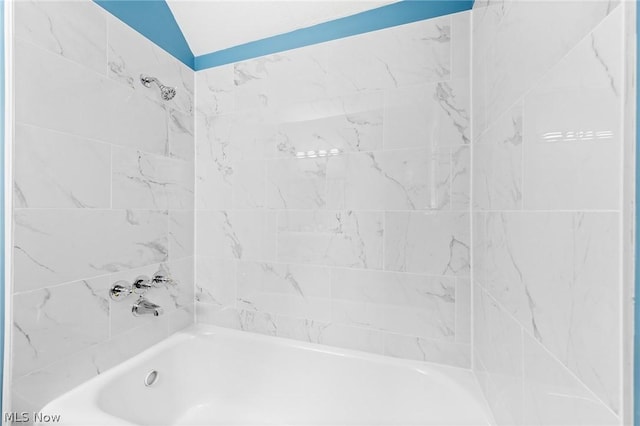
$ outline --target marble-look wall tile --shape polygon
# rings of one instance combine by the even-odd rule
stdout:
[[[354,267],[369,269],[382,269],[383,214],[379,212],[331,211],[291,211],[281,211],[278,215],[278,232],[277,237],[279,261],[300,263]]]
[[[332,111],[325,116],[318,114],[320,118],[306,119],[283,123],[278,126],[278,133],[274,136],[269,156],[294,158],[302,155],[312,155],[310,151],[318,155],[331,155],[342,152],[365,151],[377,150],[382,148],[383,113],[381,104],[371,106],[376,108],[369,111],[347,112],[344,107],[337,111]]]
[[[469,277],[461,277],[456,278],[455,293],[455,338],[456,342],[469,344],[471,341],[471,327],[472,323],[471,312],[471,283]]]
[[[237,266],[238,262],[235,260],[221,259],[199,256],[196,259],[196,301],[199,303],[209,304],[224,308],[230,307],[235,309],[237,297]]]
[[[326,194],[327,158],[297,158],[295,159],[282,159],[269,161],[267,165],[267,204],[269,208],[276,209],[323,209],[326,205]]]
[[[197,232],[196,249],[197,256],[208,256],[225,259],[260,260],[265,254],[266,248],[270,247],[268,235],[273,235],[268,228],[267,216],[263,211],[255,210],[233,210],[229,211],[196,211],[196,228]]]
[[[524,156],[526,161],[524,168],[524,208],[532,210],[564,209],[568,210],[619,209],[622,187],[619,183],[622,157],[622,92],[623,45],[622,41],[623,7],[618,7],[588,36],[575,46],[573,50],[524,97],[524,106],[526,118],[524,122]]]
[[[238,266],[237,285],[237,304],[239,309],[250,311],[322,321],[329,321],[331,317],[331,305],[330,300],[331,292],[330,269],[317,266],[254,262],[240,262]]]
[[[327,45],[324,43],[265,56],[240,62],[234,63],[234,78],[236,102],[236,108],[241,109],[271,107],[279,107],[293,103],[313,100],[326,97],[327,59]]]
[[[331,281],[332,322],[359,327],[365,327],[382,331],[429,338],[451,340],[455,338],[455,282],[453,278],[445,277],[433,277],[392,272],[373,271],[349,269],[332,269]]]
[[[385,269],[403,272],[422,273],[437,275],[449,275],[464,276],[469,274],[469,257],[470,253],[469,238],[469,217],[468,213],[435,212],[431,213],[411,212],[386,212],[385,217]]]
[[[191,209],[194,202],[193,173],[193,163],[175,160],[162,156],[144,153],[140,151],[123,148],[113,148],[112,183],[113,208],[166,209]]]
[[[470,366],[469,327],[469,285],[455,280],[468,275],[470,179],[469,13],[457,16],[437,18],[267,56],[201,72],[197,77],[196,166],[198,320],[237,329],[413,359]],[[398,226],[389,217],[421,210],[444,211],[444,227],[437,220],[414,239],[435,248],[422,259],[416,252],[415,271],[385,264],[385,231]],[[325,275],[335,268],[342,272],[331,283]],[[392,241],[406,237],[396,229],[395,237],[386,239],[392,250]]]
[[[14,11],[15,36],[83,65],[100,74],[106,75],[107,14],[95,3],[88,1],[77,2],[61,1],[21,1],[16,3]]]
[[[474,208],[481,210],[518,210],[522,208],[523,172],[523,136],[522,105],[517,103],[477,139],[474,145],[474,174],[473,178],[474,202]]]
[[[404,87],[386,91],[385,102],[384,131],[384,149],[391,149],[415,147],[460,145],[469,143],[470,97],[468,79],[457,79],[438,83],[416,86]]]
[[[14,167],[14,205],[19,208],[109,208],[111,204],[111,147],[106,144],[32,126],[15,125]]]
[[[131,89],[98,74],[89,72],[83,67],[54,54],[17,39],[15,50],[15,122],[37,126],[111,143],[117,145],[140,149],[146,152],[162,154],[166,154],[168,145],[167,115],[162,105],[152,101]]]
[[[195,122],[193,113],[189,114],[173,109],[169,109],[167,113],[168,115],[168,124],[169,156],[186,161],[193,162],[195,158],[195,148],[194,131]]]
[[[474,290],[474,346],[476,355],[482,368],[482,374],[486,378],[481,383],[497,424],[502,425],[522,425],[523,386],[522,367],[523,360],[522,337],[522,330],[518,323],[508,316],[495,301],[481,287],[477,286]]]
[[[527,334],[524,334],[524,424],[533,426],[556,425],[621,425],[620,419],[587,388],[535,340]]]
[[[341,95],[345,93],[408,86],[429,82],[446,80],[450,77],[451,61],[451,17],[446,16],[438,18],[426,20],[394,27],[393,31],[378,31],[350,37],[326,43],[329,48],[328,77],[329,92]]]
[[[196,161],[195,204],[196,209],[201,210],[232,209],[232,202],[233,188],[232,184],[233,178],[233,169],[231,165],[220,162],[206,162],[199,159]]]
[[[266,183],[268,166],[264,161],[258,160],[248,160],[246,161],[240,161],[234,164],[233,169],[232,182],[232,207],[235,209],[259,209],[267,206],[267,189],[268,183]]]
[[[198,118],[196,144],[196,149],[199,159],[211,162],[232,162],[261,159],[265,157],[266,148],[271,144],[272,139],[276,133],[276,125],[272,123],[268,113],[258,109],[253,109],[222,115],[205,115],[198,112]]]
[[[617,328],[619,314],[620,250],[617,244],[619,213],[546,213],[524,212],[520,213],[490,213],[485,215],[485,222],[477,225],[484,228],[475,240],[479,257],[475,259],[479,269],[477,282],[483,285],[524,327],[553,353],[616,412],[619,408],[619,362],[620,340],[619,335],[610,331]]]
[[[167,238],[168,220],[167,213],[162,211],[88,210],[74,210],[23,209],[14,211],[14,291],[27,291],[93,276],[125,270],[149,264],[164,262],[167,258]]]
[[[177,109],[190,114],[194,109],[194,74],[192,70],[143,36],[115,17],[109,14],[107,23],[109,32],[108,53],[108,74],[110,78],[123,84],[150,99],[168,107]],[[176,88],[176,97],[169,101],[162,100],[158,88],[154,86],[148,88],[141,84],[140,79],[141,74],[158,78],[165,85]]]
[[[484,101],[479,107],[487,109],[485,121],[474,121],[474,126],[480,131],[484,129],[504,112],[542,76],[565,55],[617,6],[619,2],[615,1],[591,2],[584,4],[568,1],[546,2],[510,2],[508,12],[503,12],[502,18],[491,36],[491,42],[476,48],[474,56],[485,63],[485,81],[477,79]],[[544,31],[539,30],[540,22],[546,22]],[[566,25],[569,16],[573,25]],[[540,37],[528,37],[527,34],[536,34]],[[474,72],[478,67],[474,64]]]
[[[37,369],[105,340],[109,337],[109,302],[107,298],[107,287],[95,285],[86,280],[14,295],[13,300],[13,327],[14,343],[13,352],[20,355],[13,358],[13,375],[18,376]],[[69,309],[69,300],[73,300],[74,309]]]
[[[170,260],[176,260],[181,258],[194,256],[195,248],[195,224],[194,211],[190,210],[169,210],[169,217],[168,242],[168,256]]]
[[[236,108],[236,103],[234,75],[234,64],[229,64],[199,71],[195,75],[195,82],[197,90],[196,105],[196,111],[208,115],[214,115],[234,112]]]
[[[445,162],[439,161],[438,154],[432,154],[427,150],[410,149],[412,150],[401,150],[346,154],[329,158],[327,177],[328,207],[335,209],[374,210],[419,210],[442,205],[442,197],[448,182],[437,178],[443,174],[442,169],[448,172],[451,167]],[[435,171],[429,170],[436,167]],[[430,181],[435,178],[435,182]]]
[[[471,25],[472,11],[466,11],[451,15],[451,75],[453,79],[462,78],[470,79],[471,75],[471,49],[472,45],[471,30]]]
[[[450,174],[451,186],[451,209],[458,211],[469,211],[471,202],[471,165],[472,163],[470,146],[462,146],[452,148],[451,157],[451,170]]]

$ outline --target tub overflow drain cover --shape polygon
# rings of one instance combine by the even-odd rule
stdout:
[[[148,387],[154,385],[157,381],[159,377],[159,373],[155,370],[151,370],[146,376],[144,380],[144,384]]]

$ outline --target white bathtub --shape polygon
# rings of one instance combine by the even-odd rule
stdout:
[[[210,326],[197,325],[174,335],[132,359],[59,397],[41,411],[46,414],[62,414],[62,424],[89,425],[478,425],[491,424],[474,378],[469,371],[410,361],[392,359],[376,355],[236,331]],[[156,383],[147,387],[143,381],[152,369],[159,373]]]

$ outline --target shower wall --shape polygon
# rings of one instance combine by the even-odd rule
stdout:
[[[470,198],[469,103],[470,11],[400,26],[200,71],[196,74],[196,292],[198,322],[401,357],[470,367],[470,286],[469,282]]]
[[[580,2],[476,1],[473,11],[473,213],[474,367],[499,425],[621,424],[623,376],[623,355],[622,286],[632,287],[623,274],[626,253],[633,253],[629,229],[623,222],[623,208],[634,201],[624,175],[623,156],[627,158],[626,168],[633,171],[633,133],[624,131],[623,120],[635,98],[633,83],[635,56],[626,36],[634,36],[634,27],[628,24],[629,4],[613,2]]]
[[[194,72],[90,1],[46,2],[15,2],[15,75],[14,208],[12,371],[13,411],[36,410],[58,395],[157,342],[193,321],[193,98]],[[140,274],[150,275],[160,269],[167,270],[179,284],[149,291],[148,298],[163,307],[166,315],[156,318],[134,318],[130,310],[135,297],[116,303],[107,298],[110,285],[119,280],[133,281]],[[177,88],[177,95],[171,102],[161,102],[158,90],[143,87],[139,82],[139,73],[150,74]]]

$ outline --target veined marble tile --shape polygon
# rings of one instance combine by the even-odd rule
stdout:
[[[326,190],[327,158],[317,158],[302,158],[270,160],[267,165],[267,207],[274,209],[317,209],[326,207]]]
[[[196,302],[210,304],[223,308],[231,307],[235,309],[237,296],[237,260],[219,259],[208,257],[198,256],[196,259]]]
[[[280,211],[278,217],[278,261],[300,263],[355,267],[370,269],[382,269],[383,217],[382,212],[324,211]]]
[[[195,248],[194,236],[195,238],[195,224],[194,211],[190,210],[169,210],[168,253],[170,260],[175,260],[187,257],[193,257]]]
[[[470,357],[470,348],[469,344],[462,344],[438,339],[434,340],[388,333],[384,335],[384,354],[393,357],[440,363],[465,368],[469,368],[471,364]]]
[[[109,15],[107,23],[109,36],[108,51],[108,72],[110,78],[124,84],[147,97],[169,108],[175,108],[190,114],[194,109],[194,71],[134,30],[114,16]],[[159,89],[155,86],[148,88],[141,84],[140,79],[141,74],[158,78],[164,85],[176,88],[176,95],[174,99],[167,101],[161,99]]]
[[[237,296],[237,304],[239,309],[269,314],[295,317],[329,322],[331,318],[331,307],[330,300],[331,292],[330,269],[323,267],[315,266],[257,262],[239,262],[238,267]]]
[[[471,326],[472,322],[471,313],[471,283],[469,277],[456,277],[455,292],[455,342],[469,344],[471,343]]]
[[[477,138],[474,147],[474,176],[473,180],[474,190],[473,195],[474,199],[473,203],[474,207],[483,210],[517,210],[522,208],[523,166],[523,136],[522,105],[517,104],[497,121],[487,131]],[[555,190],[557,182],[550,188],[545,188],[546,191]]]
[[[109,145],[65,134],[18,124],[15,128],[14,179],[14,202],[16,207],[43,208],[51,207],[60,208],[109,208],[111,203],[111,185],[110,181],[111,159],[111,149]]]
[[[184,329],[194,324],[195,322],[195,308],[192,304],[191,306],[181,308],[171,313],[168,318],[168,335],[175,333]]]
[[[618,7],[588,36],[583,40],[549,73],[524,98],[525,117],[524,124],[524,188],[524,207],[528,209],[567,210],[619,209],[621,197],[620,170],[622,158],[622,80],[623,56],[622,47],[623,7]]]
[[[451,170],[450,174],[451,184],[451,209],[461,211],[469,211],[471,203],[471,184],[472,179],[471,172],[471,150],[470,146],[452,147],[451,158]],[[444,176],[445,171],[441,169],[440,173]]]
[[[416,212],[385,212],[385,269],[404,272],[423,273],[437,275],[450,275],[465,276],[469,274],[469,213],[437,212],[428,213]]]
[[[455,279],[448,277],[434,277],[392,272],[345,269],[332,269],[331,281],[332,323],[371,328],[377,330],[414,336],[452,340],[455,334]]]
[[[112,185],[114,208],[183,209],[190,209],[193,205],[194,196],[193,179],[193,163],[186,162],[124,148],[114,148],[113,152]]]
[[[258,209],[266,206],[266,200],[267,186],[265,183],[267,176],[267,166],[263,160],[248,160],[238,162],[233,165],[232,186],[232,207],[235,209]]]
[[[620,218],[618,213],[514,212],[485,214],[485,224],[477,226],[482,232],[474,238],[479,256],[475,261],[479,268],[476,282],[480,283],[535,337],[615,411],[619,410],[619,352],[621,343],[618,334],[610,331],[618,329],[620,305],[619,234],[618,229]]]
[[[268,228],[267,216],[265,212],[257,210],[231,210],[229,211],[197,211],[196,216],[196,227],[197,231],[196,250],[199,256],[207,256],[225,259],[260,260],[266,255],[266,248],[272,247],[267,235],[274,235]]]
[[[109,339],[109,304],[106,287],[99,287],[87,281],[79,281],[60,286],[52,287],[14,295],[13,324],[14,343],[13,350],[13,375],[16,377],[35,370],[80,350]]]
[[[79,63],[101,74],[106,75],[107,47],[107,31],[106,14],[100,7],[92,2],[56,1],[21,1],[16,3],[14,11],[15,36],[26,40],[52,52]]]
[[[448,180],[442,181],[437,178],[450,171],[448,151],[444,156],[438,153],[432,154],[426,150],[405,150],[383,151],[345,154],[329,158],[327,176],[328,207],[335,209],[380,210],[417,210],[441,207],[449,197],[442,196],[448,192]]]
[[[618,5],[617,1],[579,3],[568,1],[555,1],[553,2],[511,2],[508,13],[505,13],[491,38],[490,44],[482,54],[486,59],[486,81],[484,91],[486,98],[486,123],[476,123],[480,131],[496,119],[554,65],[562,58]],[[540,22],[545,22],[544,31],[540,31]],[[567,25],[567,17],[571,17],[572,25]],[[539,37],[529,37],[534,33]]]
[[[233,204],[232,202],[233,190],[233,176],[234,170],[233,166],[230,162],[216,161],[211,162],[198,159],[196,163],[195,202],[195,208],[199,210],[212,209],[231,209]]]
[[[326,43],[320,44],[273,54],[240,62],[234,64],[234,79],[236,99],[236,107],[240,109],[270,107],[276,107],[293,103],[313,100],[326,97],[327,51]]]
[[[315,120],[320,120],[346,116],[359,116],[365,114],[372,115],[384,108],[384,90],[362,93],[352,93],[342,94],[326,98],[320,98],[309,101],[280,105],[271,111],[269,115],[271,120],[276,123],[284,124],[291,123],[315,123]]]
[[[474,290],[474,346],[487,379],[481,382],[483,391],[498,425],[522,425],[523,383],[522,371],[523,367],[522,330],[519,324],[506,315],[491,297],[487,295],[481,287],[477,286]]]
[[[329,93],[334,94],[409,86],[426,82],[447,80],[450,76],[451,60],[451,17],[445,16],[359,35],[325,43],[329,49],[329,67],[328,83]]]
[[[231,114],[217,115],[205,115],[199,112],[196,117],[197,136],[196,141],[196,155],[198,159],[214,162],[243,161],[260,159],[264,158],[265,148],[270,145],[272,139],[276,132],[276,127],[262,110],[249,110]]]
[[[470,70],[472,40],[471,37],[471,23],[472,11],[465,11],[451,15],[451,75],[453,79],[460,78],[470,78],[471,68]]]
[[[301,155],[333,155],[344,152],[380,150],[382,146],[383,112],[380,104],[380,109],[350,113],[335,113],[317,118],[282,123],[278,127],[278,132],[273,139],[270,156],[281,157],[295,158]]]
[[[215,115],[233,112],[235,109],[235,94],[234,71],[235,64],[230,64],[199,71],[195,73],[195,81],[197,93],[196,106],[197,111],[207,115]]]
[[[17,210],[14,215],[14,291],[26,291],[89,277],[135,268],[140,266],[162,262],[167,259],[167,242],[168,214],[162,211],[90,210]]]
[[[621,420],[559,362],[541,347],[539,343],[525,334],[524,339],[524,425],[595,425],[621,425]]]
[[[171,157],[191,162],[195,161],[195,148],[194,131],[195,121],[193,114],[189,114],[173,109],[168,109],[168,125],[169,153]]]
[[[465,145],[469,143],[470,93],[468,79],[456,79],[450,81],[399,88],[387,91],[385,99],[384,134],[384,149],[432,147],[458,145]]]
[[[167,115],[163,107],[131,89],[97,74],[88,72],[86,68],[20,40],[16,40],[15,52],[15,118],[17,122],[60,131],[83,137],[95,139],[152,153],[166,154],[168,141]]]

